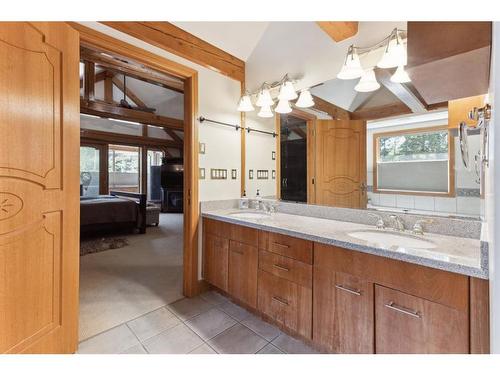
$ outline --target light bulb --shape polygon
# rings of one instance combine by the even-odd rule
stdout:
[[[292,82],[290,81],[285,81],[281,86],[279,96],[278,94],[278,99],[283,100],[281,99],[288,100],[293,100],[297,98],[297,94],[294,87]]]
[[[285,114],[283,113],[288,113],[292,112],[292,109],[290,105],[288,100],[284,99],[280,99],[275,109],[275,112]]]
[[[374,70],[372,69],[368,69],[363,75],[358,83],[355,87],[354,89],[359,92],[369,92],[374,91],[380,88],[380,84],[377,82]]]
[[[268,89],[263,88],[259,93],[258,96],[256,103],[257,106],[261,107],[266,106],[270,106],[274,104],[274,102],[272,98]]]
[[[301,91],[299,98],[295,104],[297,107],[302,108],[306,108],[314,106],[314,101],[312,96],[308,89],[304,89],[306,90]]]
[[[397,69],[394,74],[390,77],[391,82],[398,83],[404,83],[411,82],[411,80],[409,76],[402,65],[399,65]]]
[[[240,99],[237,110],[241,112],[247,112],[255,110],[251,102],[250,96],[247,94],[245,95],[243,95]]]
[[[270,118],[274,116],[270,106],[266,105],[263,105],[258,113],[258,116],[264,118]]]
[[[346,57],[346,59],[342,67],[341,71],[337,74],[337,78],[345,80],[353,79],[361,77],[363,75],[363,71],[358,54],[355,51],[351,46]]]
[[[382,68],[391,68],[396,67],[401,65],[404,66],[407,64],[407,53],[406,48],[397,35],[396,37],[390,40],[387,46],[381,59],[377,65],[377,67]]]

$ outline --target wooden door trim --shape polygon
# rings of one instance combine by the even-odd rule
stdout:
[[[373,193],[386,194],[396,194],[405,195],[426,196],[449,197],[455,197],[456,193],[455,184],[455,150],[454,137],[452,136],[447,124],[446,125],[442,125],[425,128],[420,128],[412,129],[373,133],[373,158],[372,162],[373,174]],[[380,137],[395,136],[403,134],[411,134],[438,131],[441,130],[448,130],[448,157],[449,163],[448,167],[449,175],[449,191],[444,193],[438,192],[423,192],[415,191],[393,190],[386,189],[380,190],[377,185],[377,161],[379,156],[378,141]]]
[[[150,52],[74,22],[68,23],[80,33],[80,44],[86,46],[107,51],[122,56],[127,57],[156,70],[184,79],[184,147],[183,151],[184,163],[184,205],[183,284],[183,294],[189,297],[194,296],[199,293],[198,269],[198,224],[200,218],[198,188],[198,129],[196,121],[198,109],[198,72],[193,69],[172,61]]]

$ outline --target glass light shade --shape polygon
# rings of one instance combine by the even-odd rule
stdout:
[[[301,92],[299,98],[295,104],[297,107],[302,108],[306,108],[314,106],[314,101],[310,92],[306,89]]]
[[[407,63],[407,51],[405,46],[402,41],[397,38],[394,38],[390,40],[388,45],[381,59],[377,65],[380,68],[391,68],[396,67],[401,65],[405,66]]]
[[[391,77],[390,79],[392,82],[399,83],[406,83],[411,81],[411,80],[407,73],[402,65],[400,65],[395,72]]]
[[[355,87],[354,89],[359,92],[369,92],[374,91],[380,88],[380,84],[377,82],[374,70],[372,69],[368,69],[363,75],[358,83]]]
[[[278,99],[283,100],[293,100],[297,98],[298,96],[296,92],[292,82],[288,81],[285,81],[281,86],[279,96],[278,94]]]
[[[274,116],[270,106],[266,105],[264,107],[263,105],[258,113],[258,116],[264,118],[270,118]]]
[[[292,112],[292,109],[290,105],[288,100],[284,99],[280,99],[275,109],[275,112],[285,114],[283,113],[288,113]]]
[[[263,89],[259,92],[258,97],[256,103],[257,106],[261,107],[266,106],[270,106],[274,104],[274,102],[272,98],[268,89]]]
[[[358,54],[353,51],[347,55],[346,60],[341,70],[337,75],[337,78],[345,80],[354,79],[361,77],[363,75],[363,71]]]
[[[240,98],[240,99],[237,110],[241,112],[246,112],[253,111],[254,109],[253,104],[252,106],[251,100],[249,95],[245,95]]]

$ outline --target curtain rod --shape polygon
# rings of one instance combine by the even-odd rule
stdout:
[[[272,135],[274,139],[278,135],[274,132],[265,131],[263,130],[253,129],[249,127],[244,128],[239,125],[232,124],[219,121],[206,118],[202,116],[201,115],[198,119],[201,123],[205,122],[209,122],[225,126],[233,127],[237,130],[244,129],[246,129],[248,133],[252,132],[256,132],[264,134]]]

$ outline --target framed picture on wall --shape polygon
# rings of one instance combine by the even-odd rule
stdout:
[[[276,152],[274,151],[272,151],[272,160],[276,160]]]
[[[253,169],[250,169],[249,172],[249,179],[253,179]]]
[[[276,179],[276,171],[274,170],[272,170],[272,179]]]
[[[232,169],[231,171],[231,175],[232,179],[237,179],[237,169]]]
[[[201,143],[200,141],[199,146],[199,154],[205,154],[205,143]]]
[[[199,168],[199,179],[205,179],[205,168]]]

